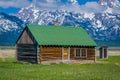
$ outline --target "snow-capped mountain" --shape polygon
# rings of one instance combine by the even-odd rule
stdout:
[[[29,6],[29,7],[21,9],[17,14],[18,17],[23,20],[29,24],[33,24],[46,25],[53,25],[54,22],[58,22],[60,24],[58,25],[69,26],[82,26],[91,36],[92,37],[96,40],[107,40],[105,41],[114,40],[118,40],[116,39],[120,38],[120,14],[114,14],[109,11],[111,10],[107,10],[102,13],[76,13],[63,10],[47,11],[49,10],[40,10],[32,6]]]
[[[120,12],[116,13],[114,9],[116,8],[119,9],[120,7],[120,3],[116,0],[100,0],[99,3],[100,6],[106,6],[106,9],[102,12],[80,12],[78,13],[70,11],[64,10],[65,9],[59,10],[53,10],[55,11],[49,10],[42,10],[36,7],[33,4],[27,7],[21,9],[16,15],[16,17],[7,15],[5,14],[0,14],[0,34],[4,34],[6,36],[8,36],[9,32],[12,36],[14,31],[14,37],[16,38],[5,37],[5,38],[0,38],[0,42],[6,38],[10,38],[9,39],[9,40],[5,42],[8,42],[11,38],[13,44],[17,38],[22,30],[24,26],[24,24],[31,24],[48,25],[53,25],[55,21],[56,22],[57,22],[62,26],[71,26],[80,27],[80,26],[84,28],[93,39],[99,42],[103,42],[108,41],[113,43],[113,41],[119,42],[120,38]],[[78,8],[78,4],[77,0],[68,0],[68,3],[74,6],[77,6]],[[120,47],[120,42],[119,45]],[[1,37],[1,35],[0,36]]]
[[[0,12],[0,45],[13,45],[18,37],[21,31],[22,29],[23,31],[23,28],[24,22],[16,17],[15,16],[11,16],[4,13]]]

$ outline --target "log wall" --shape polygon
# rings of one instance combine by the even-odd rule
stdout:
[[[16,50],[17,54],[17,60],[20,61],[25,61],[33,63],[37,63],[37,59],[36,50],[37,52],[35,45],[29,44],[17,44],[16,49],[17,47],[17,52]]]
[[[43,61],[59,60],[62,60],[62,47],[40,47],[39,50],[39,62],[41,63]],[[77,47],[71,47],[70,50],[70,60],[95,60],[95,49],[93,48],[86,48],[87,55],[86,53],[87,56],[85,57],[76,57],[76,48],[79,48]],[[64,51],[65,53],[68,52],[68,50],[67,52],[68,48],[64,48]],[[78,47],[81,49],[83,48]],[[65,58],[65,55],[64,56]],[[66,58],[67,60],[67,57]]]
[[[74,60],[75,57],[74,56],[75,52],[74,54],[74,48],[70,48],[70,59],[73,60]]]
[[[91,60],[95,60],[95,48],[88,48],[87,51],[87,59]]]
[[[26,28],[20,36],[19,40],[17,41],[16,48],[16,53],[17,57],[16,55],[18,61],[24,61],[33,63],[37,63],[38,59],[37,61],[37,51],[38,51],[37,47],[36,43],[37,44],[35,39],[33,37],[29,30]]]
[[[40,49],[40,53],[39,53],[42,61],[46,61],[49,60],[47,61],[52,60],[61,60],[62,58],[62,48],[60,47],[41,47]]]
[[[73,60],[80,60],[78,59],[82,60],[80,59],[87,60],[94,60],[95,58],[95,48],[85,48],[87,52],[86,56],[87,55],[86,57],[76,57],[76,48],[77,48],[83,49],[80,47],[76,47],[74,48],[73,46],[70,50],[70,59]]]

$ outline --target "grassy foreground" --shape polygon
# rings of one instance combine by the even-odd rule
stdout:
[[[14,59],[13,58],[9,59],[8,58],[3,60],[1,58],[0,61],[0,80],[120,80],[120,56],[112,56],[108,58],[110,59],[103,59],[105,60],[98,59],[99,63],[89,64],[46,64],[42,65],[26,63],[16,63]]]

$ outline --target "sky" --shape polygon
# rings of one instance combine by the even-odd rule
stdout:
[[[0,12],[3,12],[9,14],[14,14],[18,12],[21,8],[26,7],[34,3],[39,3],[35,5],[39,6],[41,8],[46,8],[46,9],[50,7],[52,7],[52,9],[57,7],[58,9],[60,5],[61,7],[61,5],[64,6],[65,4],[66,7],[65,8],[69,7],[70,6],[68,2],[69,0],[0,0]],[[88,2],[98,2],[98,0],[77,0],[78,2],[78,5],[84,5]],[[75,2],[76,0],[70,0],[73,1]]]

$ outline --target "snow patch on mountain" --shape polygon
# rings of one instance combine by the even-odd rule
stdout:
[[[93,13],[84,13],[84,18],[89,18],[91,20],[94,18],[95,14]]]
[[[113,13],[113,9],[108,7],[104,12],[105,13]]]
[[[1,28],[0,32],[6,32],[14,30],[17,30],[21,28],[18,26],[19,21],[15,21],[20,19],[16,18],[18,17],[10,16],[4,13],[0,13],[0,28]],[[20,21],[21,23],[22,23],[22,21]],[[22,25],[22,24],[21,24],[21,25]]]
[[[15,44],[15,42],[23,29],[24,25],[25,26],[23,21],[14,16],[8,15],[4,13],[1,13],[0,11],[0,45],[11,45]]]

